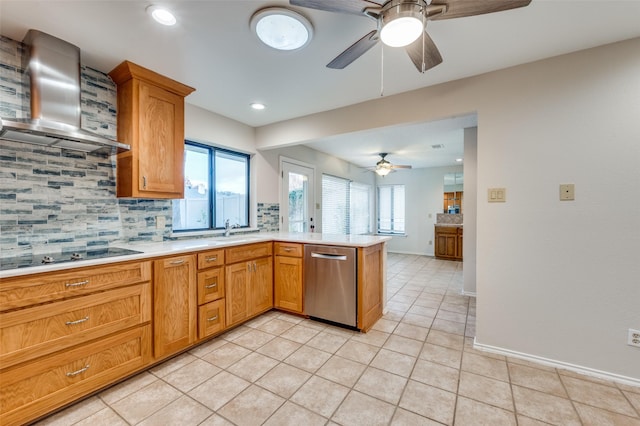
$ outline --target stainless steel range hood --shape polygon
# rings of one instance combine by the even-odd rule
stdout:
[[[79,48],[65,41],[36,30],[29,30],[23,41],[27,48],[25,71],[29,76],[31,92],[31,119],[1,119],[0,139],[19,142],[56,147],[86,152],[103,151],[115,151],[120,152],[129,150],[131,146],[107,138],[80,128],[81,122],[80,95],[80,52]]]

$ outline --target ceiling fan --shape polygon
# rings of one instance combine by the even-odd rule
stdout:
[[[376,163],[376,165],[368,169],[375,171],[378,175],[383,177],[396,169],[410,169],[413,167],[410,165],[395,165],[391,163],[385,158],[389,153],[381,153],[377,154],[382,158]]]
[[[371,31],[340,54],[327,65],[328,68],[343,69],[376,45],[379,40],[392,47],[404,47],[418,71],[423,73],[441,63],[442,58],[435,44],[426,31],[426,23],[430,20],[442,20],[490,13],[527,6],[532,0],[290,0],[291,5],[332,12],[362,15],[377,21],[377,28]]]

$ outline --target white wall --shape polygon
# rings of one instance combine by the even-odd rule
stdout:
[[[640,349],[626,345],[627,328],[640,328],[640,184],[640,77],[640,38],[622,42],[402,94],[256,129],[257,147],[265,148],[381,126],[430,120],[477,111],[478,115],[477,170],[477,340],[479,344],[617,375],[640,382]],[[487,204],[485,194],[488,187],[507,187],[507,203]],[[558,201],[558,184],[576,183],[576,201]]]
[[[476,127],[465,129],[464,136],[464,206],[463,253],[463,294],[476,295],[477,243],[477,205],[478,201],[477,186],[477,139],[478,129]]]
[[[424,168],[398,171],[381,178],[377,177],[377,185],[405,184],[405,228],[406,236],[395,236],[387,244],[388,251],[398,253],[426,255],[434,256],[434,225],[436,221],[436,213],[443,213],[443,197],[444,177],[445,173],[463,172],[463,166],[452,166],[448,167]]]
[[[317,232],[322,232],[322,196],[322,174],[324,173],[362,183],[371,185],[372,194],[371,199],[372,206],[374,206],[375,182],[375,174],[372,172],[337,158],[305,146],[301,145],[269,150],[262,150],[259,155],[265,166],[261,169],[269,171],[259,177],[260,184],[260,192],[259,196],[263,202],[279,202],[279,162],[281,156],[311,164],[315,166],[315,196],[316,202],[320,207],[316,210],[314,218]],[[373,217],[371,225],[373,231],[375,224]],[[271,180],[275,176],[276,181]]]

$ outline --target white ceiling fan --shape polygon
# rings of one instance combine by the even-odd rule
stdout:
[[[378,175],[383,177],[397,169],[410,169],[413,167],[410,165],[395,165],[390,162],[386,160],[386,156],[390,154],[387,153],[379,153],[378,155],[382,158],[375,164],[377,165],[367,168],[374,171]]]

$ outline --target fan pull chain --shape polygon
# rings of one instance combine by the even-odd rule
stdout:
[[[380,96],[383,97],[384,95],[384,47],[381,42],[381,72],[380,91]]]

